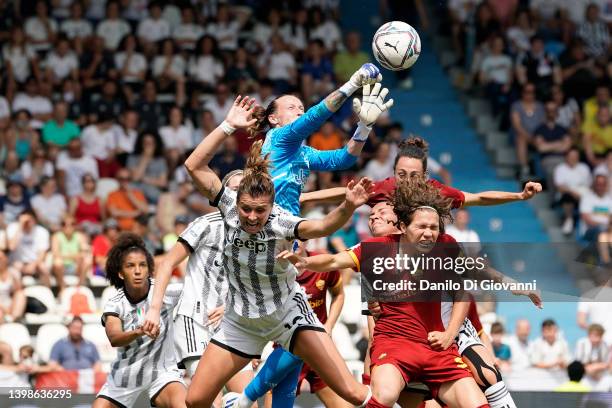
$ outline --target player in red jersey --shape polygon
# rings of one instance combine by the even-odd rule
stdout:
[[[442,320],[441,301],[425,302],[381,302],[382,311],[374,329],[374,339],[371,350],[372,368],[372,388],[373,396],[367,407],[391,407],[409,381],[424,381],[435,396],[455,407],[488,407],[486,400],[460,356],[453,342],[467,314],[469,303],[455,301],[449,325],[445,327]],[[443,234],[443,219],[450,215],[450,204],[448,199],[440,198],[439,190],[419,177],[412,177],[401,185],[400,191],[395,198],[394,210],[398,215],[402,234],[394,234],[364,241],[387,243],[389,248],[396,252],[400,243],[413,243],[412,248],[421,253],[433,253],[440,247],[436,243],[457,243],[450,236]],[[284,258],[293,261],[298,268],[325,271],[346,267],[361,268],[362,257],[361,244],[345,252],[334,255],[326,255],[304,258],[288,253],[283,254]],[[385,221],[376,221],[371,224],[384,226]]]

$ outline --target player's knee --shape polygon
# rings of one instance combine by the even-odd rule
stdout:
[[[372,390],[372,394],[377,401],[386,406],[393,406],[396,401],[397,401],[398,397],[397,393],[389,387],[384,385],[380,385],[373,388]]]

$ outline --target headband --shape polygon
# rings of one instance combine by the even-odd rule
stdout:
[[[426,210],[430,210],[435,212],[438,213],[438,211],[434,208],[430,206],[420,206],[415,209],[417,210],[421,209]]]

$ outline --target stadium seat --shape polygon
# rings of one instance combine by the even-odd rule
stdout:
[[[83,337],[88,340],[94,343],[100,355],[100,359],[103,364],[112,362],[116,357],[117,352],[115,348],[112,347],[107,337],[104,327],[99,323],[90,323],[83,326]]]
[[[346,360],[353,360],[359,358],[359,351],[355,347],[348,329],[345,325],[340,322],[337,322],[334,328],[332,333],[332,337],[342,357]]]
[[[47,312],[42,314],[26,313],[25,316],[25,323],[31,324],[60,323],[62,318],[60,314],[57,313],[57,303],[52,291],[48,287],[40,285],[35,285],[33,286],[29,286],[24,289],[24,293],[28,297],[36,298],[47,307]]]
[[[357,325],[360,323],[362,316],[361,311],[362,307],[361,296],[361,288],[359,284],[349,284],[344,287],[345,295],[345,300],[339,320],[344,323],[352,325]]]
[[[65,325],[56,323],[43,324],[38,330],[36,337],[36,344],[35,349],[41,362],[48,363],[52,348],[57,341],[67,336],[68,336],[68,330]]]
[[[28,330],[26,326],[20,323],[5,323],[0,325],[0,342],[4,342],[10,345],[12,349],[13,357],[15,361],[19,361],[19,348],[25,345],[31,345],[32,341]]]
[[[108,195],[119,188],[119,184],[117,180],[113,178],[101,178],[97,181],[96,194],[100,199],[105,201]]]
[[[97,309],[94,295],[90,288],[83,286],[65,288],[60,295],[60,309],[66,314],[75,315],[79,315],[86,323],[98,321],[99,315],[96,313]]]

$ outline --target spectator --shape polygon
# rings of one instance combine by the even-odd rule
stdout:
[[[78,80],[78,74],[79,62],[76,53],[71,49],[69,40],[63,36],[59,36],[53,49],[47,54],[45,62],[46,70],[46,77],[49,82],[55,85],[59,85],[63,80],[69,77],[75,80]]]
[[[531,16],[528,10],[520,10],[517,15],[515,24],[506,31],[506,36],[510,43],[512,52],[514,54],[528,53],[531,46],[531,42],[530,39],[535,35],[535,31]]]
[[[556,104],[558,108],[558,117],[557,115],[556,123],[568,130],[573,140],[576,140],[580,129],[582,121],[579,107],[577,101],[573,98],[566,98],[563,88],[559,85],[554,85],[551,89],[551,98]]]
[[[57,24],[54,19],[49,17],[47,2],[43,0],[37,0],[35,7],[35,15],[27,19],[25,23],[25,32],[28,38],[28,41],[36,51],[45,52],[49,50],[54,41],[56,33],[58,29]]]
[[[263,78],[259,82],[258,92],[254,94],[253,97],[256,101],[257,104],[261,106],[266,107],[278,96],[274,92],[274,84],[268,79]]]
[[[612,344],[612,317],[610,313],[610,303],[612,299],[612,281],[610,281],[608,275],[604,275],[599,278],[598,285],[588,292],[583,295],[577,310],[577,325],[586,331],[591,324],[600,324],[604,329],[604,342],[609,345]]]
[[[90,110],[90,114],[89,116],[90,122],[94,123],[99,121],[100,117],[115,118],[119,117],[126,111],[126,104],[122,96],[118,91],[118,86],[115,80],[108,79],[104,83],[101,90],[101,96],[91,103],[96,106]]]
[[[612,123],[610,119],[610,106],[600,106],[597,111],[596,120],[594,124],[589,124],[585,123],[583,127],[583,137],[582,141],[586,157],[588,161],[593,167],[603,162],[603,158],[612,147]]]
[[[125,231],[129,231],[133,228],[134,218],[140,215],[148,213],[148,206],[144,194],[139,190],[130,187],[130,174],[128,169],[123,168],[118,171],[116,177],[119,182],[119,189],[109,194],[106,204],[107,210],[109,215],[117,220],[121,230]]]
[[[8,263],[9,258],[5,250],[0,250],[0,324],[5,321],[7,322],[18,321],[24,315],[26,304],[26,297],[22,288],[21,282],[9,268]]]
[[[73,370],[92,369],[95,371],[101,371],[102,369],[98,352],[95,345],[91,342],[84,339],[82,335],[83,327],[83,319],[76,315],[67,326],[69,334],[67,338],[61,339],[54,344],[51,350],[49,365],[52,371]]]
[[[576,345],[575,360],[580,361],[584,366],[587,377],[591,380],[595,382],[599,381],[606,373],[609,367],[609,346],[603,341],[604,329],[600,324],[590,324],[587,331],[589,336],[579,339]]]
[[[162,18],[162,7],[160,3],[156,1],[151,1],[148,7],[149,12],[149,16],[138,23],[137,33],[138,39],[145,50],[150,49],[154,46],[154,44],[169,37],[170,35],[170,26],[168,22]]]
[[[69,197],[75,196],[79,194],[83,191],[81,181],[83,175],[90,174],[95,179],[99,179],[98,166],[96,160],[83,152],[81,141],[79,138],[74,138],[68,144],[66,152],[62,151],[58,156],[56,165],[58,176],[60,191]]]
[[[33,75],[37,78],[41,78],[36,50],[26,40],[22,26],[17,25],[12,28],[10,37],[8,41],[2,48],[2,53],[3,61],[6,67],[6,73],[9,84],[15,82],[21,84],[25,83],[28,78]]]
[[[231,17],[229,7],[227,4],[222,3],[218,5],[216,19],[208,25],[207,32],[215,37],[221,50],[232,52],[238,48],[238,38],[242,27],[250,16],[250,12],[235,13],[237,14]]]
[[[580,206],[579,207],[582,224],[581,232],[584,239],[591,242],[595,242],[599,233],[608,228],[609,216],[612,212],[612,198],[609,194],[608,189],[608,176],[605,174],[595,174],[592,190],[581,196]]]
[[[288,44],[292,53],[302,53],[306,48],[308,43],[310,27],[308,21],[308,11],[304,8],[300,8],[293,13],[292,14],[292,21],[285,23],[281,28],[280,32],[283,38],[288,39]],[[322,41],[318,40],[323,48],[325,47]]]
[[[267,14],[267,22],[258,21],[254,27],[252,36],[260,51],[264,51],[268,49],[271,36],[280,33],[282,28],[281,24],[282,22],[280,11],[275,8],[271,8]]]
[[[592,181],[591,173],[589,167],[584,163],[580,162],[580,154],[577,148],[573,147],[565,155],[565,162],[558,165],[554,170],[554,186],[557,192],[560,196],[558,201],[562,207],[564,215],[564,221],[562,227],[563,233],[568,235],[572,233],[574,229],[574,215],[579,205],[581,197],[589,192]]]
[[[534,133],[535,138],[534,143],[536,149],[540,155],[541,164],[548,182],[548,185],[552,185],[553,172],[556,167],[564,161],[564,156],[572,146],[572,142],[566,128],[559,125],[556,122],[558,115],[558,107],[554,101],[548,101],[545,105],[545,119],[543,123],[537,127]]]
[[[135,103],[135,109],[138,113],[141,120],[140,130],[147,130],[151,129],[156,130],[160,128],[165,121],[165,113],[163,108],[159,101],[157,101],[157,92],[156,83],[152,80],[147,80],[144,84],[142,95],[142,99],[141,99]]]
[[[579,39],[575,39],[565,52],[560,57],[560,64],[562,68],[563,85],[565,93],[570,97],[575,98],[580,104],[592,95],[596,85],[598,73],[593,60],[589,58],[585,51],[584,42]]]
[[[163,143],[163,148],[168,158],[171,171],[175,168],[178,163],[180,157],[189,149],[193,148],[192,141],[192,129],[184,123],[184,119],[182,114],[182,110],[177,106],[173,106],[170,110],[169,115],[169,122],[167,126],[163,126],[159,131],[160,136]]]
[[[324,43],[320,40],[311,40],[308,46],[307,53],[307,57],[302,66],[301,71],[301,87],[304,99],[308,103],[315,103],[332,91],[334,85],[333,78],[333,67],[331,62],[325,55]]]
[[[224,75],[225,71],[218,52],[216,39],[210,35],[205,35],[198,41],[196,49],[196,55],[192,57],[189,63],[189,74],[200,91],[207,92],[213,90],[215,86]]]
[[[127,34],[121,41],[118,48],[119,52],[114,55],[115,66],[120,75],[120,77],[124,83],[130,86],[134,86],[134,89],[138,90],[145,78],[148,66],[147,61],[139,49],[135,35]]]
[[[320,150],[330,150],[341,149],[344,145],[344,139],[343,134],[332,122],[328,121],[321,126],[320,130],[314,133],[309,139],[308,144],[315,149]]]
[[[445,184],[450,185],[452,184],[452,176],[450,172],[445,168],[435,159],[431,156],[427,156],[427,171],[430,176],[435,176],[439,179]],[[397,156],[393,155],[390,157],[393,158]]]
[[[152,74],[158,80],[160,88],[163,90],[178,86],[184,86],[185,76],[187,65],[185,60],[180,54],[175,52],[174,44],[171,39],[165,39],[161,45],[161,55],[156,55],[153,61]]]
[[[68,118],[74,121],[77,125],[82,126],[87,125],[87,119],[86,112],[88,108],[87,104],[88,104],[83,95],[83,89],[80,81],[74,81],[69,78],[64,80],[61,86],[61,94],[63,99],[68,105]]]
[[[29,275],[37,276],[42,284],[50,287],[50,270],[44,261],[50,245],[49,231],[37,224],[35,213],[29,209],[25,209],[19,216],[18,220],[8,225],[6,231],[8,247],[11,252],[10,259],[11,267],[23,275]]]
[[[515,334],[509,337],[506,343],[507,343],[510,348],[511,354],[511,366],[513,370],[518,371],[528,368],[530,365],[529,350],[531,346],[531,342],[529,341],[530,331],[530,324],[528,320],[524,319],[520,319],[516,321],[515,328]]]
[[[204,35],[204,30],[200,25],[195,23],[194,15],[194,11],[192,7],[187,5],[182,8],[181,13],[181,23],[173,30],[172,37],[181,48],[188,51],[194,51],[196,42]]]
[[[117,78],[117,72],[115,68],[115,64],[112,53],[105,49],[104,39],[99,36],[94,36],[89,39],[86,49],[80,60],[80,74],[82,82],[85,99],[91,103],[92,94],[100,92],[104,83],[108,80],[113,80]]]
[[[542,327],[542,337],[537,338],[532,344],[530,351],[530,357],[532,365],[538,368],[547,369],[566,368],[570,361],[570,357],[568,345],[566,341],[558,336],[558,327],[555,321],[551,319],[543,320]]]
[[[116,50],[120,42],[126,35],[130,34],[131,29],[128,23],[119,17],[119,3],[114,0],[109,0],[106,5],[106,18],[97,25],[96,34],[97,35],[103,38],[105,48],[111,51]]]
[[[12,150],[14,150],[18,158],[22,160],[26,159],[31,152],[39,146],[40,142],[39,134],[31,126],[32,120],[31,122],[32,117],[28,110],[20,109],[13,114],[13,125],[7,131],[6,136],[8,147]]]
[[[230,92],[228,88],[224,83],[221,82],[216,85],[215,91],[215,97],[207,102],[204,107],[204,109],[209,110],[213,115],[216,125],[219,125],[224,119],[227,113],[230,109],[233,103],[233,98],[230,97]]]
[[[83,150],[85,154],[92,157],[96,160],[100,177],[114,177],[119,167],[118,163],[115,158],[116,142],[115,134],[113,130],[113,123],[109,114],[101,114],[98,118],[98,122],[88,126],[84,129],[82,134]]]
[[[486,87],[486,91],[493,108],[494,116],[502,112],[507,112],[509,104],[510,93],[512,89],[513,78],[512,71],[513,63],[509,56],[504,54],[504,42],[502,36],[495,36],[492,41],[492,49],[490,54],[484,57],[480,69],[479,77],[480,83]]]
[[[496,361],[496,365],[503,371],[508,371],[510,368],[511,353],[511,349],[508,345],[503,343],[503,337],[505,333],[503,325],[499,322],[494,322],[491,327],[490,333],[491,335],[491,342]]]
[[[337,53],[334,59],[333,66],[334,71],[337,82],[342,83],[349,80],[350,76],[362,65],[369,61],[369,56],[363,51],[361,51],[360,36],[358,32],[353,31],[346,34],[346,38],[345,43],[346,47],[346,51],[342,51]]]
[[[122,166],[126,164],[128,156],[134,152],[135,145],[138,138],[139,120],[139,115],[135,110],[131,109],[123,112],[119,124],[114,126],[114,132],[116,137],[117,147],[116,146],[117,158]]]
[[[185,216],[189,219],[189,214],[190,210],[188,201],[193,191],[193,186],[190,180],[186,179],[185,181],[179,183],[174,191],[170,191],[166,193],[161,194],[155,211],[156,223],[157,226],[163,235],[170,234],[174,229],[174,224],[177,217]]]
[[[238,151],[238,147],[236,139],[232,134],[225,139],[223,146],[223,150],[214,156],[210,163],[210,168],[214,170],[219,177],[222,178],[231,171],[244,168],[245,164],[245,159]]]
[[[574,393],[579,392],[588,392],[592,389],[586,385],[582,384],[581,381],[584,376],[585,372],[585,368],[581,362],[577,361],[573,361],[572,363],[568,365],[567,370],[569,380],[568,382],[557,387],[554,391],[559,392],[570,392]]]
[[[87,237],[83,234],[75,229],[76,225],[76,220],[71,216],[65,216],[61,223],[61,230],[54,233],[51,240],[51,248],[53,260],[53,271],[58,280],[58,285],[61,291],[64,286],[64,275],[75,275],[79,278],[78,283],[79,286],[85,285],[88,275],[92,268],[92,256]]]
[[[151,133],[143,133],[138,137],[135,148],[134,153],[128,157],[127,164],[127,168],[131,170],[131,178],[133,182],[133,186],[143,192],[148,202],[153,204],[157,202],[162,191],[166,189],[168,185],[167,174],[168,176],[168,169],[163,155],[164,147],[160,138],[157,134]]]
[[[6,343],[0,341],[0,372],[2,375],[3,381],[3,385],[9,387],[18,387],[24,389],[31,389],[32,387],[28,377],[34,373],[38,367],[33,365],[32,358],[34,351],[31,345],[25,345],[20,347],[19,352],[20,361],[18,363],[14,363],[12,356],[12,348]]]
[[[45,123],[42,129],[42,136],[43,140],[47,146],[51,145],[59,147],[63,147],[67,146],[70,140],[80,135],[80,130],[76,123],[71,120],[67,119],[68,115],[68,104],[63,101],[59,101],[54,105],[53,112],[53,118]]]
[[[31,124],[33,128],[38,128],[42,127],[43,123],[51,118],[53,107],[50,99],[43,94],[40,86],[34,77],[31,77],[26,80],[25,87],[25,92],[21,92],[16,95],[12,103],[12,111],[17,112],[20,110],[27,110],[33,118],[34,120]]]
[[[194,130],[192,137],[192,146],[197,146],[202,140],[205,137],[213,131],[217,126],[213,115],[211,111],[207,110],[203,110],[201,113],[200,127]]]
[[[597,123],[597,113],[600,107],[606,107],[612,108],[612,101],[610,98],[610,92],[609,85],[605,83],[600,83],[597,87],[595,91],[595,95],[587,99],[584,104],[583,110],[584,122],[584,126],[586,127],[594,125]]]
[[[185,230],[189,223],[189,220],[187,216],[182,215],[176,217],[174,221],[174,230],[163,235],[162,240],[162,248],[164,252],[168,252],[173,246],[177,241],[179,237]]]
[[[464,252],[469,256],[476,256],[480,253],[481,247],[479,235],[475,230],[469,228],[470,218],[470,214],[468,210],[464,208],[459,208],[455,213],[453,224],[446,226],[446,233],[452,236],[458,242],[462,244]]]
[[[94,275],[105,277],[105,267],[107,260],[107,255],[111,248],[116,242],[119,235],[119,227],[117,221],[112,218],[108,218],[104,223],[103,232],[95,237],[92,242],[92,251],[94,262]]]
[[[100,199],[96,194],[96,180],[93,175],[87,173],[82,176],[82,193],[81,193],[70,198],[69,207],[69,214],[75,218],[78,227],[84,231],[89,235],[94,235],[101,232],[102,226],[102,222],[105,217],[105,207]]]
[[[280,94],[286,93],[292,88],[296,86],[297,74],[297,67],[296,62],[292,54],[287,51],[285,43],[279,34],[273,34],[270,40],[271,47],[270,52],[262,54],[258,62],[260,71],[258,75],[262,78],[268,78],[273,82],[275,91]]]
[[[324,42],[326,50],[333,52],[337,51],[340,47],[341,39],[342,39],[340,30],[337,23],[331,18],[325,15],[319,7],[313,7],[310,9],[311,19],[310,39],[314,40],[318,39]]]
[[[610,38],[607,25],[600,17],[600,10],[598,4],[592,3],[587,6],[585,14],[586,20],[579,26],[577,33],[578,37],[582,39],[586,45],[586,51],[589,56],[595,58],[605,57],[610,44]]]
[[[20,179],[25,187],[29,192],[33,192],[40,183],[43,177],[53,177],[55,170],[52,162],[48,160],[44,150],[41,145],[33,149],[28,159],[21,164],[20,169]]]
[[[158,248],[160,248],[160,244],[158,240],[154,237],[149,228],[149,223],[150,217],[146,214],[142,214],[137,217],[134,220],[131,232],[137,235],[143,239],[146,248],[149,253],[154,255],[158,254]]]
[[[553,84],[560,84],[562,80],[561,69],[555,57],[551,54],[546,52],[544,47],[545,45],[542,37],[535,35],[530,39],[531,49],[518,57],[516,68],[516,74],[519,85],[524,86],[528,83],[534,84],[536,89],[536,93],[539,99],[546,99],[550,97],[550,89]]]
[[[57,192],[57,188],[56,179],[45,176],[41,179],[40,186],[40,193],[33,196],[31,200],[31,206],[35,213],[40,224],[52,232],[59,231],[63,219],[67,212],[67,205],[64,196]]]
[[[541,103],[536,100],[535,95],[536,90],[534,84],[528,83],[523,86],[520,100],[513,103],[511,110],[511,119],[512,131],[517,152],[517,156],[520,166],[521,177],[526,177],[530,172],[528,162],[528,147],[534,142],[534,133],[536,129],[545,119],[545,113],[544,108]]]
[[[475,31],[476,46],[479,47],[487,41],[491,35],[501,31],[500,22],[495,17],[493,11],[489,2],[482,2],[476,9],[474,29]]]
[[[0,214],[2,217],[2,224],[5,226],[16,221],[21,213],[26,210],[30,209],[30,201],[27,192],[25,192],[22,184],[16,181],[8,180],[6,187],[6,195],[0,196]]]
[[[228,70],[226,76],[226,80],[231,88],[236,89],[238,94],[246,94],[252,87],[257,85],[257,73],[256,66],[252,63],[252,59],[244,47],[239,47],[234,54],[233,61]]]
[[[60,31],[67,36],[68,39],[75,41],[75,46],[77,50],[81,48],[80,45],[76,45],[89,37],[93,34],[93,27],[90,21],[83,18],[83,4],[79,1],[74,1],[70,6],[70,17],[64,20],[60,25]]]
[[[389,161],[390,155],[390,144],[382,142],[377,146],[375,156],[370,160],[369,160],[361,172],[362,175],[369,178],[374,181],[383,180],[393,175],[393,163]]]

